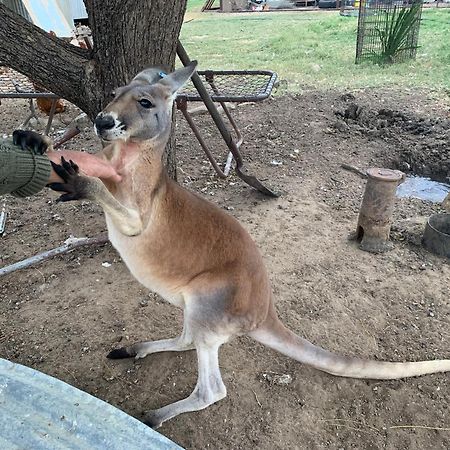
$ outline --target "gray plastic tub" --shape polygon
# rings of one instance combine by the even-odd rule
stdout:
[[[450,258],[450,214],[434,214],[428,219],[423,236],[422,243],[428,250],[436,254]]]
[[[20,449],[41,450],[183,450],[178,445],[122,411],[86,393],[59,380],[32,369],[0,358],[0,449],[16,450]]]

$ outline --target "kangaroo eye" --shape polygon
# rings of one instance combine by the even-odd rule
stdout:
[[[154,107],[153,103],[150,100],[146,99],[141,99],[140,101],[139,99],[139,104],[144,108],[149,109]]]

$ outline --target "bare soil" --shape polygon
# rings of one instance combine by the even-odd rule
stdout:
[[[439,210],[439,206],[413,199],[399,199],[396,204],[392,238],[396,248],[379,256],[364,252],[346,238],[355,228],[365,181],[339,167],[343,162],[361,167],[379,166],[408,169],[444,179],[449,176],[449,101],[424,92],[366,90],[349,93],[309,91],[297,96],[280,96],[257,105],[241,105],[234,112],[245,135],[244,154],[248,169],[282,194],[278,199],[265,198],[233,176],[224,181],[218,180],[181,116],[177,123],[179,182],[225,208],[250,231],[262,251],[271,276],[279,313],[289,327],[316,344],[341,354],[396,361],[450,358],[448,344],[450,336],[450,268],[448,261],[426,252],[420,245],[420,229],[410,224]],[[111,245],[85,248],[0,278],[0,356],[55,376],[108,402],[141,419],[143,412],[177,400],[190,394],[196,379],[195,352],[157,354],[140,361],[109,361],[104,356],[114,347],[137,341],[174,336],[181,331],[182,313],[142,287],[131,275]],[[396,449],[450,449],[448,374],[395,381],[371,381],[336,378],[297,363],[244,337],[225,345],[221,351],[221,367],[229,397],[203,411],[179,416],[157,430],[188,449]],[[61,244],[68,236],[94,236],[106,229],[100,208],[88,203],[55,204],[56,194],[45,191],[30,199],[5,198],[9,215],[6,235],[0,239],[0,265],[6,265]],[[25,101],[4,101],[0,108],[1,132],[11,134],[27,113]],[[207,116],[195,117],[215,151],[223,161],[227,154]],[[69,143],[68,147],[93,151],[100,146],[90,130]],[[363,109],[353,119],[344,113],[352,102]],[[71,106],[62,119],[67,122],[79,112]],[[408,120],[425,126],[424,131],[408,125]]]

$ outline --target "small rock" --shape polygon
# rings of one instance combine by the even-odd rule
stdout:
[[[267,381],[271,384],[282,385],[287,385],[292,383],[292,376],[288,374],[282,374],[266,373],[262,373],[262,378]]]
[[[354,95],[351,93],[345,93],[340,96],[340,99],[343,101],[351,101],[356,99]]]
[[[148,305],[148,300],[144,298],[139,301],[139,305],[142,307],[147,307]]]
[[[111,263],[107,262],[103,262],[102,265],[103,267],[107,268],[111,266]]]
[[[345,132],[349,130],[350,129],[349,125],[345,122],[341,120],[336,120],[332,125],[334,129],[335,129],[341,132]]]
[[[407,171],[406,172],[411,170],[411,166],[408,162],[404,161],[401,161],[398,165],[399,170],[403,171]]]
[[[279,166],[283,164],[281,161],[273,160],[272,160],[270,164],[275,166]]]
[[[362,107],[361,107],[355,103],[350,103],[348,107],[345,109],[344,114],[344,118],[346,119],[357,120],[359,116],[360,116],[362,111]]]

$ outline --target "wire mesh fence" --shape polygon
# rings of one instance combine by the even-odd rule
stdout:
[[[359,7],[359,12],[356,57],[356,64],[367,60],[379,63],[395,63],[415,58],[418,46],[419,28],[420,28],[423,0],[362,0]]]
[[[232,71],[197,71],[213,101],[236,102],[247,102],[264,100],[269,97],[277,77],[277,73],[270,71],[242,71],[238,70]],[[179,94],[179,98],[184,98],[189,101],[201,101],[202,99],[198,92],[193,85],[191,80]]]

